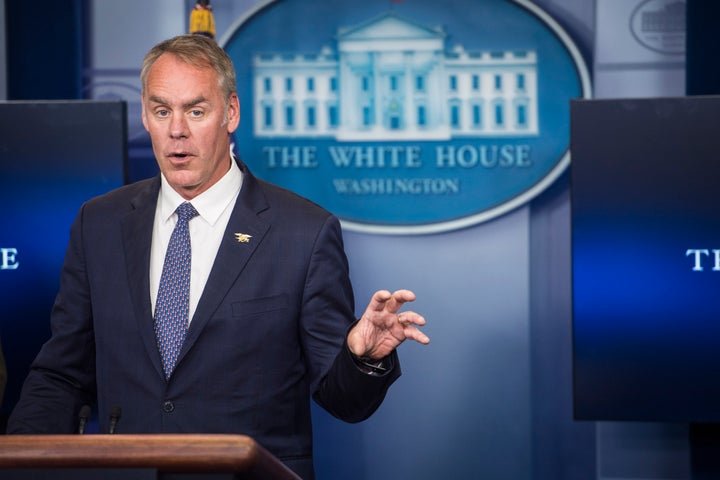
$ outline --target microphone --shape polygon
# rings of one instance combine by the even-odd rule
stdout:
[[[81,408],[78,415],[79,419],[78,434],[84,434],[86,426],[91,414],[91,409],[89,405],[85,404]]]
[[[118,406],[113,406],[110,411],[110,415],[109,434],[114,434],[118,422],[121,416],[121,408]]]

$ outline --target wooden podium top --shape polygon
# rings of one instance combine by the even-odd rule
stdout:
[[[250,437],[241,435],[207,434],[163,434],[131,435],[119,434],[109,435],[90,434],[86,435],[0,435],[0,468],[152,468],[164,473],[240,473],[249,479],[300,479],[294,473]]]

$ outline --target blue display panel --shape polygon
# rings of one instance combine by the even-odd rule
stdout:
[[[571,175],[575,416],[579,419],[713,422],[720,421],[720,187],[720,96],[653,99],[574,101],[571,106]]]
[[[0,200],[3,207],[0,222],[0,336],[8,371],[8,382],[0,415],[7,416],[15,403],[31,362],[50,333],[49,322],[51,308],[58,289],[61,266],[68,240],[70,227],[83,201],[123,185],[126,154],[126,105],[122,102],[69,101],[44,102],[0,102]]]

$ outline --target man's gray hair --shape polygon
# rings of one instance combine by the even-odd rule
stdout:
[[[225,51],[213,39],[200,35],[188,34],[174,37],[155,45],[144,58],[141,71],[141,80],[143,93],[146,89],[149,72],[154,63],[162,54],[169,53],[186,63],[201,68],[210,67],[217,73],[221,89],[227,102],[232,94],[237,94],[236,76],[232,61]]]

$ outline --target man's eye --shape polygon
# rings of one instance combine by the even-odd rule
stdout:
[[[169,115],[169,111],[165,109],[158,109],[160,110],[156,110],[156,115],[160,117],[165,117]]]
[[[190,113],[191,116],[195,117],[199,117],[203,115],[203,111],[201,110],[192,110]]]

